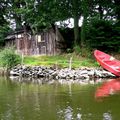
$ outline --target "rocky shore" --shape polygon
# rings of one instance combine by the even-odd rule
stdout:
[[[43,82],[47,80],[62,80],[60,79],[65,80],[69,80],[78,81],[76,80],[83,81],[88,81],[92,79],[99,78],[115,78],[116,76],[109,72],[101,68],[87,68],[71,69],[66,68],[62,69],[56,69],[52,67],[35,66],[34,67],[26,66],[17,66],[12,69],[11,69],[10,73],[10,77],[13,78],[17,77],[22,78],[30,78],[26,80],[28,80],[28,81],[33,79],[37,81],[36,82],[40,80],[41,78]]]

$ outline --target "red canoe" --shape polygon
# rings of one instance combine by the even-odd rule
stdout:
[[[111,56],[101,51],[97,50],[95,50],[94,53],[94,55],[98,63],[105,69],[117,76],[120,76],[120,61],[118,60],[117,60]]]

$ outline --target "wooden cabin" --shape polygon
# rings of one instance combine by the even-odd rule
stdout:
[[[6,41],[5,43],[7,47],[14,46],[16,49],[17,53],[27,55],[53,55],[60,54],[65,46],[64,40],[57,27],[55,29],[51,28],[45,31],[40,32],[34,35],[31,35],[31,33],[26,31],[27,30],[22,30],[14,32],[14,33],[9,35],[6,37]]]

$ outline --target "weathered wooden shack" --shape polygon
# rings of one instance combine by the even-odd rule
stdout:
[[[25,30],[22,30],[16,31],[12,34],[8,35],[6,38],[6,42],[5,42],[7,47],[14,46],[16,49],[17,53],[23,54],[26,55],[53,55],[60,54],[65,46],[64,40],[62,36],[57,27],[55,29],[51,28],[47,29],[49,30],[39,32],[39,33],[33,35],[29,32]]]

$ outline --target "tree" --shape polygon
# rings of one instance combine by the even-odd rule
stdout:
[[[74,25],[74,44],[75,46],[80,44],[80,39],[79,30],[79,26],[78,25],[80,16],[79,15],[79,5],[80,5],[78,1],[79,0],[73,0],[73,11]]]
[[[95,17],[100,23],[100,20],[111,21],[116,27],[116,30],[119,31],[119,29],[117,26],[119,26],[120,20],[120,4],[119,0],[107,0],[103,1],[99,0],[8,0],[6,1],[2,0],[0,4],[0,10],[2,10],[0,17],[0,20],[2,24],[1,26],[5,25],[4,22],[6,22],[7,18],[10,20],[14,19],[15,20],[16,28],[20,28],[23,27],[22,23],[26,23],[24,25],[28,26],[32,29],[33,33],[40,31],[40,29],[44,29],[50,27],[58,21],[62,21],[70,18],[74,18],[74,45],[78,45],[82,48],[81,49],[85,47],[88,41],[87,40],[87,36],[86,36],[89,31],[90,25],[94,19]],[[79,20],[82,16],[83,18],[83,23],[81,29],[81,35],[80,33],[78,24]],[[0,29],[3,31],[5,30]]]
[[[0,17],[0,47],[4,45],[4,40],[9,30],[9,28],[8,24],[9,24],[5,18],[7,13],[6,14],[6,9],[7,3],[3,0],[0,2],[0,12],[1,10]]]
[[[89,11],[88,6],[88,1],[86,0],[82,0],[82,9],[83,23],[81,29],[81,45],[80,43],[81,49],[85,46],[86,36],[87,23],[87,19]]]

